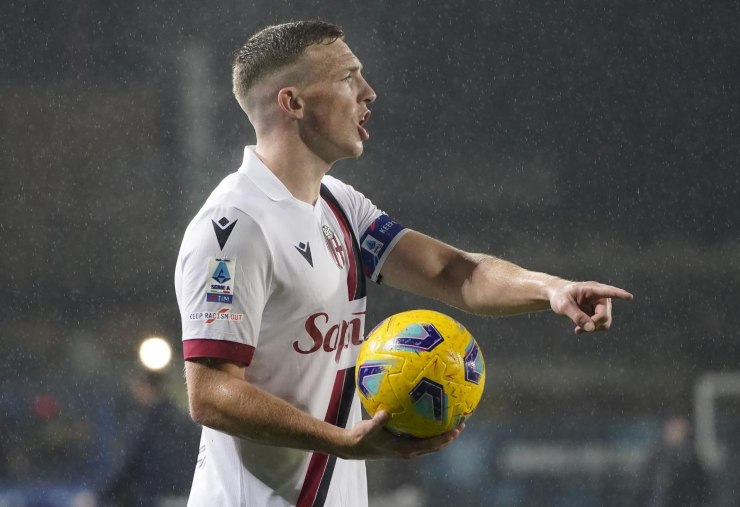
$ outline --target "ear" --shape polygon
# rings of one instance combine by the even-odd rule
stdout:
[[[283,111],[297,119],[302,118],[304,112],[302,100],[298,96],[297,89],[294,87],[286,87],[279,90],[277,98],[279,106]]]

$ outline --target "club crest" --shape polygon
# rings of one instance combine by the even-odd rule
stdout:
[[[346,264],[345,250],[341,242],[338,237],[330,227],[323,225],[322,229],[326,242],[327,247],[334,261],[339,268],[343,269]]]

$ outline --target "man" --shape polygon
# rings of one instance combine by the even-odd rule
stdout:
[[[708,504],[710,497],[710,481],[696,453],[692,436],[693,432],[689,418],[682,414],[674,414],[663,423],[661,439],[648,455],[647,459],[639,472],[634,505],[638,507],[702,507]]]
[[[257,145],[246,149],[243,165],[220,184],[186,230],[176,269],[176,289],[183,320],[183,342],[190,407],[193,418],[204,426],[189,505],[356,506],[367,505],[364,459],[417,456],[443,449],[458,437],[463,426],[435,438],[415,440],[397,437],[382,429],[389,416],[382,412],[363,422],[354,390],[353,367],[364,333],[365,297],[364,278],[437,299],[472,313],[502,315],[550,309],[573,320],[577,333],[609,328],[611,321],[611,298],[631,299],[627,291],[593,282],[577,283],[526,270],[497,258],[464,252],[395,223],[358,192],[326,174],[336,160],[360,156],[369,134],[366,127],[375,93],[362,76],[362,65],[345,43],[340,28],[323,22],[299,22],[269,27],[254,35],[237,53],[233,67],[234,94],[256,131]]]
[[[134,378],[130,386],[131,396],[135,404],[125,420],[123,450],[111,472],[103,481],[99,489],[99,504],[107,506],[132,506],[161,505],[169,499],[178,499],[187,494],[190,484],[189,472],[178,467],[172,467],[172,463],[189,462],[195,455],[195,447],[198,441],[198,428],[172,401],[165,391],[165,375],[159,372],[143,371]]]

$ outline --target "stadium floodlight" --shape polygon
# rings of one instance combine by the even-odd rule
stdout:
[[[151,337],[144,340],[141,344],[139,350],[139,358],[145,367],[151,370],[160,370],[164,368],[169,364],[172,357],[172,351],[171,347],[167,341],[158,337]]]

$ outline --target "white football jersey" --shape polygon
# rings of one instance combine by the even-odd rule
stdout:
[[[175,287],[182,319],[184,359],[219,358],[246,365],[247,380],[316,417],[341,427],[351,427],[362,418],[354,384],[354,368],[359,347],[364,338],[366,302],[365,277],[377,282],[384,259],[407,230],[389,218],[360,193],[329,175],[322,180],[321,196],[314,207],[295,198],[248,146],[241,168],[221,181],[186,230],[176,266]],[[367,491],[364,462],[298,450],[257,444],[204,426],[189,504],[193,506],[367,506]]]

